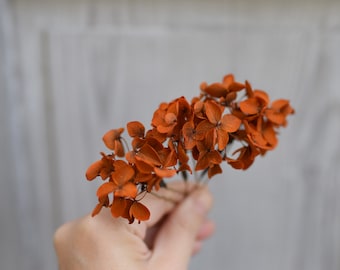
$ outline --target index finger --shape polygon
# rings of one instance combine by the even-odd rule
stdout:
[[[165,216],[175,208],[177,204],[181,202],[189,192],[193,189],[194,185],[191,183],[183,181],[174,181],[168,183],[166,188],[161,188],[157,191],[146,194],[144,198],[141,201],[149,210],[151,214],[149,220],[145,221],[140,224],[136,222],[129,225],[130,229],[131,229],[143,239],[144,239],[146,232],[147,228],[153,227],[155,225]]]

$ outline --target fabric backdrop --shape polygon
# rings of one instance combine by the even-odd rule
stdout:
[[[225,165],[223,174],[214,178],[209,184],[216,200],[210,217],[216,221],[217,231],[191,263],[191,269],[266,270],[340,270],[340,264],[340,105],[340,2],[331,0],[309,1],[232,0],[222,1],[175,0],[169,1],[105,0],[0,0],[0,244],[0,269],[18,270],[57,269],[52,243],[53,232],[62,223],[90,212],[96,202],[95,191],[98,183],[85,181],[84,172],[89,164],[100,157],[98,152],[106,150],[100,138],[109,129],[124,126],[127,121],[138,120],[148,126],[153,112],[161,101],[168,101],[183,95],[189,98],[198,95],[201,81],[215,82],[231,71],[239,81],[249,80],[254,87],[266,90],[274,100],[281,97],[289,99],[296,110],[296,115],[289,118],[289,126],[281,132],[279,145],[276,150],[259,159],[248,171],[236,171]]]

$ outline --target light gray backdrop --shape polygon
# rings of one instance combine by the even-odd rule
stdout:
[[[218,225],[216,234],[192,262],[191,269],[264,270],[340,270],[340,122],[340,2],[328,0],[312,1],[228,0],[196,1],[192,0],[152,1],[28,0],[0,0],[0,268],[4,270],[57,269],[51,240],[54,230],[62,223],[91,211],[96,201],[95,192],[97,184],[85,182],[84,173],[88,165],[99,157],[99,151],[105,150],[100,138],[107,129],[120,127],[130,120],[138,120],[148,125],[154,110],[161,101],[169,101],[181,95],[191,97],[197,95],[200,82],[204,80],[211,82],[220,80],[224,74],[231,72],[241,81],[248,79],[255,87],[268,91],[273,99],[282,97],[290,99],[297,112],[295,116],[290,118],[288,128],[282,131],[278,148],[261,159],[247,172],[234,171],[225,165],[224,174],[213,179],[210,186],[215,196],[215,205],[211,215]]]

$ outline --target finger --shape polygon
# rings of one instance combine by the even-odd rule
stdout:
[[[140,224],[136,222],[129,225],[129,229],[132,230],[136,234],[140,236],[140,238],[145,239],[147,231],[146,230],[153,227],[161,221],[164,216],[165,216],[175,208],[178,203],[180,203],[193,188],[194,187],[193,183],[189,183],[182,181],[174,181],[167,184],[167,188],[162,188],[157,191],[153,193],[147,193],[141,201],[150,211],[150,217],[147,221],[140,223]],[[156,229],[150,230],[156,232]]]
[[[209,220],[205,220],[205,221],[202,225],[198,232],[197,237],[196,235],[196,240],[204,240],[210,237],[215,231],[215,223],[213,221]]]
[[[165,266],[169,265],[170,269],[186,269],[194,248],[197,236],[201,227],[205,220],[206,215],[212,204],[212,198],[209,192],[206,188],[199,188],[201,189],[194,190],[182,203],[178,205],[165,221],[163,225],[160,229],[155,239],[153,254],[151,258],[151,262],[156,264],[162,262]]]
[[[144,204],[149,208],[151,214],[150,219],[145,222],[148,227],[152,227],[157,223],[167,214],[180,202],[181,202],[194,187],[193,183],[190,183],[182,181],[175,181],[167,184],[167,187],[146,195],[142,202]]]
[[[199,253],[202,248],[202,244],[203,245],[202,241],[195,241],[194,246],[192,251],[192,255],[197,255],[195,254]]]
[[[194,255],[198,253],[201,249],[203,245],[203,241],[210,237],[214,232],[215,230],[215,223],[209,220],[206,220],[202,225],[198,232],[197,236],[196,237],[194,246],[192,251],[192,255]]]

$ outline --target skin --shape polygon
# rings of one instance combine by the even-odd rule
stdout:
[[[150,220],[138,224],[137,220],[132,224],[127,224],[126,219],[112,218],[109,209],[103,209],[98,215],[93,218],[89,215],[61,226],[54,235],[54,243],[60,270],[97,269],[105,270],[110,269],[119,270],[126,269],[165,270],[172,269],[183,270],[187,269],[191,256],[200,250],[203,241],[214,233],[214,223],[207,219],[208,212],[212,205],[212,196],[206,187],[192,188],[186,195],[166,190],[161,190],[157,193],[166,198],[171,198],[172,201],[161,199],[149,193],[141,202],[148,207],[151,213]],[[188,186],[184,186],[183,182],[175,182],[170,185],[177,190],[188,190]]]

